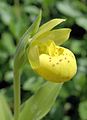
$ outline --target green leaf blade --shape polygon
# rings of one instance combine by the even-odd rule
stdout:
[[[49,111],[52,107],[58,95],[59,91],[62,86],[62,83],[54,83],[48,82],[42,86],[34,96],[33,96],[25,102],[24,107],[22,110],[22,112],[21,112],[18,120],[39,120],[45,116]]]
[[[0,94],[0,120],[12,120],[12,115],[7,103],[4,96]]]

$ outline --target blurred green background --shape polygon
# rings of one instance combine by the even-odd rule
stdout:
[[[87,120],[87,0],[19,0],[21,1],[15,0],[0,0],[0,93],[4,93],[6,97],[9,105],[12,111],[13,111],[13,59],[17,44],[20,38],[26,30],[31,24],[35,19],[38,14],[40,9],[42,9],[43,13],[42,23],[41,24],[45,23],[45,22],[54,18],[63,18],[68,19],[64,23],[58,26],[57,27],[57,28],[62,27],[68,27],[72,29],[71,35],[69,40],[64,44],[62,45],[73,51],[76,57],[78,66],[78,70],[76,76],[70,81],[64,84],[59,96],[50,112],[42,119],[45,120]],[[26,100],[27,98],[36,92],[43,83],[45,81],[41,77],[34,73],[30,66],[26,66],[26,67],[22,76],[21,85],[21,89],[22,97],[21,95],[22,102]]]

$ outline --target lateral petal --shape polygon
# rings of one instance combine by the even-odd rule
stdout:
[[[38,37],[36,38],[38,39],[34,40],[33,45],[38,44],[38,42],[43,42],[41,43],[45,42],[50,39],[54,41],[57,45],[61,45],[62,44],[67,40],[68,40],[68,39],[70,35],[71,29],[67,28],[61,28],[63,29],[58,29],[50,31],[48,31],[42,34]]]

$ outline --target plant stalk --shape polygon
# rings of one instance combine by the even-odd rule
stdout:
[[[21,104],[20,100],[21,102],[20,95],[20,75],[18,71],[16,72],[14,69],[14,120],[18,120],[19,115],[20,111],[20,102]]]

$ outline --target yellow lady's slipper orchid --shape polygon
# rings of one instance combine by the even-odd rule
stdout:
[[[63,47],[58,46],[60,45],[64,42],[69,38],[70,32],[71,30],[68,28],[64,28],[60,29],[52,30],[52,28],[64,21],[66,20],[62,19],[54,19],[46,23],[40,27],[38,32],[32,38],[32,40],[30,46],[28,50],[28,59],[30,63],[32,68],[39,74],[44,78],[47,80],[54,82],[64,82],[70,80],[75,74],[77,70],[76,60],[74,54],[69,50]]]

